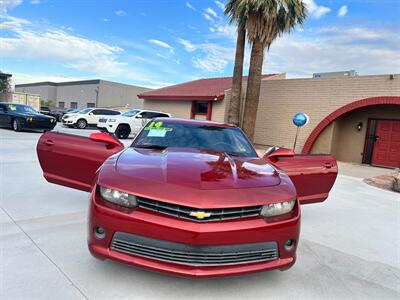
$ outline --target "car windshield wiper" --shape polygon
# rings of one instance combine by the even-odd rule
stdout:
[[[226,151],[224,152],[230,156],[232,156],[241,157],[242,155],[243,154],[236,152],[232,152]]]
[[[156,149],[163,150],[167,148],[167,146],[157,145],[135,145],[134,148],[138,148],[151,149]]]

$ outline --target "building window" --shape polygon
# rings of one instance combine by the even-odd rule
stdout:
[[[59,108],[64,109],[65,107],[65,102],[59,102],[58,105]]]
[[[204,118],[205,115],[207,120],[211,120],[212,110],[212,101],[194,101],[192,102],[191,115],[191,119],[196,119],[196,115],[204,116],[201,118]]]
[[[95,107],[95,103],[88,102],[87,104],[87,108],[94,108]]]
[[[208,101],[195,101],[194,104],[194,113],[198,115],[207,115],[208,109]]]
[[[70,108],[75,109],[79,108],[78,107],[78,103],[76,102],[71,102],[70,104]]]

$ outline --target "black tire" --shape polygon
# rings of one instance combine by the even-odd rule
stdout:
[[[85,129],[87,126],[87,121],[83,119],[79,119],[76,124],[76,127],[80,129]]]
[[[116,130],[115,133],[118,139],[126,139],[128,138],[131,131],[129,127],[130,126],[124,125],[119,125]]]
[[[18,119],[13,119],[12,124],[12,129],[17,132],[20,132],[22,129],[22,125],[20,120]]]

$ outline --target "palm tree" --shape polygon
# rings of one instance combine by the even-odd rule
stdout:
[[[241,101],[242,87],[243,67],[245,48],[246,28],[245,30],[246,21],[246,17],[243,11],[238,10],[236,6],[239,2],[236,0],[229,0],[225,7],[224,13],[229,16],[230,23],[237,23],[237,38],[235,60],[231,92],[231,97],[228,109],[228,122],[237,126],[241,125],[240,124],[240,115]]]
[[[262,69],[264,58],[264,48],[269,49],[272,43],[280,36],[284,33],[289,32],[297,25],[303,23],[307,15],[307,10],[305,5],[302,0],[236,0],[233,7],[237,10],[232,14],[238,21],[240,17],[246,19],[245,24],[248,40],[252,47],[249,72],[247,85],[245,105],[243,125],[242,126],[249,139],[254,141],[254,131],[259,100],[261,81]]]

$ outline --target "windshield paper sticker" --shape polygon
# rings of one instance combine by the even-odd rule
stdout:
[[[156,129],[152,129],[150,130],[149,131],[147,137],[165,137],[165,136],[167,132],[168,131]]]

